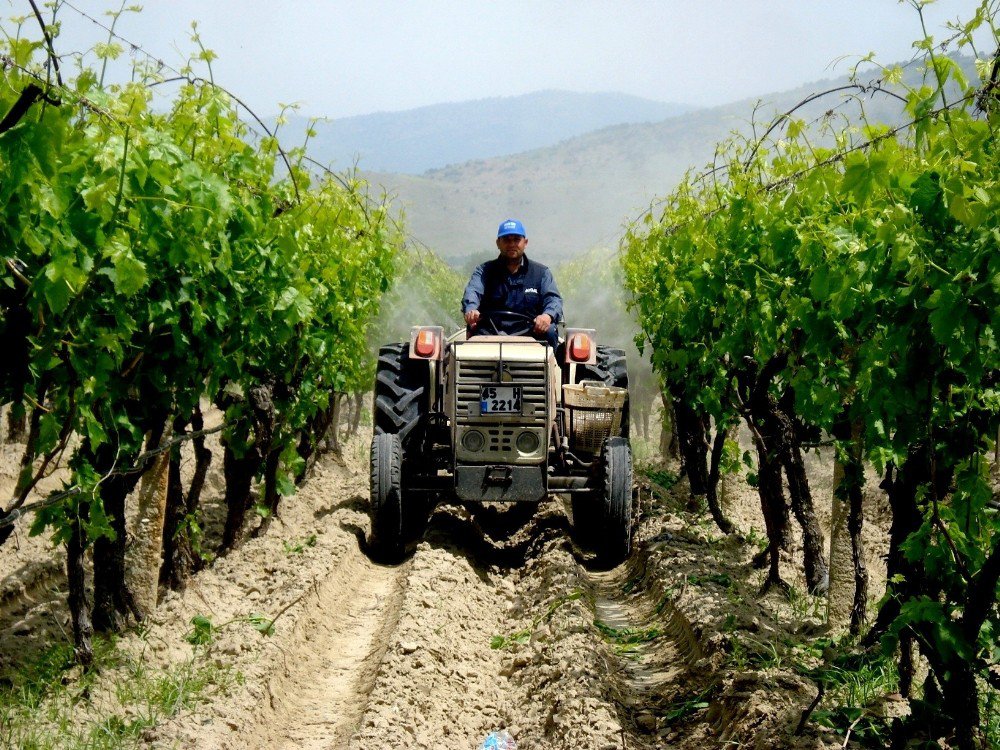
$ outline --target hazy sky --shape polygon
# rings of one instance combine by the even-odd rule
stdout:
[[[299,102],[304,114],[333,117],[410,108],[433,103],[519,94],[547,88],[587,91],[620,91],[664,101],[709,105],[780,90],[847,71],[848,61],[832,66],[837,58],[876,52],[884,62],[910,58],[912,40],[920,35],[919,17],[908,3],[894,0],[508,0],[469,2],[454,0],[266,0],[146,0],[142,14],[123,16],[117,28],[120,34],[176,67],[192,47],[188,38],[191,20],[198,20],[203,41],[220,56],[214,65],[215,80],[243,98],[261,115],[275,112],[279,103]],[[67,6],[59,12],[64,29],[56,50],[84,49],[107,34]],[[935,37],[944,38],[943,21],[970,17],[977,0],[939,0],[924,10]],[[103,0],[70,0],[72,5],[108,23],[102,12],[120,4]],[[0,0],[3,16],[31,13],[28,0]]]

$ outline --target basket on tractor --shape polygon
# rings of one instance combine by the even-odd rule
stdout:
[[[571,450],[578,452],[598,453],[607,438],[619,434],[624,405],[628,395],[627,388],[605,385],[604,381],[586,380],[578,384],[567,384],[563,386],[563,395]]]

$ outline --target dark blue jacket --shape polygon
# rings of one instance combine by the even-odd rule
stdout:
[[[551,272],[547,266],[522,256],[522,262],[518,271],[512,274],[508,271],[505,260],[501,257],[480,264],[473,272],[463,295],[462,313],[476,308],[483,314],[491,311],[504,310],[520,313],[533,318],[543,313],[550,315],[554,325],[562,318],[562,300]],[[500,329],[508,332],[524,328],[524,323],[512,320],[499,320]]]

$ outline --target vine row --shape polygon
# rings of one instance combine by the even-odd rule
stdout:
[[[793,514],[803,531],[805,578],[815,594],[826,591],[830,572],[801,453],[825,433],[835,440],[841,477],[836,493],[850,510],[849,527],[855,573],[851,630],[863,646],[898,656],[901,692],[912,694],[915,647],[930,666],[931,680],[922,697],[960,748],[975,748],[985,739],[981,708],[996,688],[1000,538],[990,480],[990,460],[1000,424],[1000,246],[998,108],[991,76],[996,58],[976,60],[983,89],[969,82],[958,58],[944,56],[930,38],[917,43],[925,58],[923,80],[905,86],[900,69],[885,69],[883,78],[905,101],[902,127],[873,124],[864,115],[854,128],[811,128],[787,114],[759,140],[734,139],[723,146],[711,180],[690,174],[663,204],[633,224],[623,241],[622,262],[642,333],[674,407],[684,462],[694,492],[712,495],[726,434],[742,421],[752,436],[755,456],[744,455],[759,491],[769,544],[760,562],[768,568],[765,587],[785,587],[778,564]],[[880,473],[892,513],[888,567],[889,588],[873,624],[865,621],[868,577],[862,544],[864,465]],[[997,43],[997,4],[984,1],[972,21],[957,30],[960,50],[984,31]],[[922,713],[916,710],[900,731],[910,737],[920,734]],[[725,531],[732,529],[716,505],[716,519]]]
[[[371,197],[363,180],[311,170],[304,148],[284,150],[272,133],[255,139],[237,110],[239,100],[210,81],[213,54],[199,43],[167,111],[152,107],[152,87],[163,81],[158,71],[138,64],[131,83],[103,86],[103,73],[81,64],[75,79],[51,81],[47,75],[59,39],[47,29],[42,42],[31,38],[24,20],[1,42],[0,131],[0,252],[3,258],[0,403],[8,406],[10,432],[24,443],[13,501],[0,515],[19,510],[40,479],[62,462],[70,468],[69,488],[35,507],[32,534],[49,530],[66,547],[75,638],[82,662],[89,660],[92,629],[117,630],[146,614],[127,584],[124,564],[126,499],[157,453],[169,452],[169,479],[161,581],[178,588],[200,564],[199,496],[212,455],[205,442],[203,409],[212,404],[224,413],[222,436],[227,516],[221,554],[240,543],[249,513],[252,481],[262,481],[260,532],[301,480],[337,410],[340,393],[367,390],[373,372],[368,335],[394,277],[403,237],[384,200]],[[197,465],[190,485],[181,483],[179,441],[164,438],[189,431]],[[83,585],[86,550],[93,549],[93,603]],[[121,52],[109,43],[97,51],[104,62]],[[12,524],[0,528],[0,544],[10,536]],[[198,64],[208,67],[207,78],[192,73]]]

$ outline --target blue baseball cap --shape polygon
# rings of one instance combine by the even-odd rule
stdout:
[[[497,237],[498,238],[509,235],[518,235],[522,237],[526,237],[526,233],[523,225],[520,221],[512,219],[507,219],[499,225]]]

